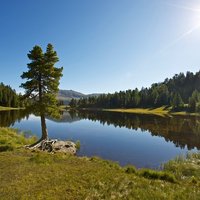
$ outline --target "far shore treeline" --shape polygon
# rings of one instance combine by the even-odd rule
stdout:
[[[22,100],[22,96],[21,94],[17,94],[16,91],[9,86],[7,85],[2,84],[4,83],[0,83],[0,106],[9,107],[16,107],[14,108],[20,107],[24,107],[26,103],[25,100]]]
[[[70,105],[71,107],[82,108],[135,108],[139,107],[142,108],[159,107],[164,105],[168,106],[172,106],[173,110],[186,110],[192,112],[200,112],[200,71],[195,74],[191,72],[177,74],[172,78],[168,79],[167,77],[162,83],[156,83],[152,84],[150,88],[143,88],[140,90],[136,89],[132,90],[131,89],[124,91],[116,92],[113,94],[103,94],[97,97],[82,98],[78,100],[74,99],[71,100]]]
[[[112,94],[102,94],[98,96],[93,96],[86,98],[72,99],[69,104],[72,108],[108,108],[112,109],[117,108],[150,108],[164,106],[171,106],[173,110],[178,111],[184,110],[191,112],[200,112],[200,71],[196,73],[189,72],[177,74],[170,79],[166,78],[162,83],[156,83],[152,84],[150,88],[135,89],[131,90],[131,89],[124,91],[116,92]],[[30,102],[30,100],[25,100],[21,94],[17,94],[16,91],[9,86],[2,83],[0,83],[0,106],[9,107],[26,107]]]

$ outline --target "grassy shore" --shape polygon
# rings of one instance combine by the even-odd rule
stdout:
[[[155,108],[138,108],[122,109],[102,109],[102,111],[117,112],[129,113],[142,114],[147,114],[163,116],[177,115],[186,116],[200,116],[200,114],[198,113],[191,113],[183,111],[177,112],[172,111],[172,109],[171,107],[161,106],[163,107]]]
[[[43,152],[32,152],[23,148],[24,144],[31,144],[36,138],[25,139],[23,135],[15,130],[4,128],[0,128],[0,187],[0,195],[2,200],[17,199],[66,199],[70,200],[83,199],[146,199],[199,199],[200,195],[200,154],[194,154],[187,157],[189,159],[181,158],[171,161],[164,165],[164,171],[157,171],[146,169],[137,169],[132,166],[120,167],[118,164],[95,157],[90,158],[86,157],[78,157],[65,154],[51,154]]]
[[[18,110],[23,108],[19,108],[7,107],[0,106],[0,111],[5,111],[14,110]]]
[[[116,112],[132,113],[141,114],[147,114],[162,115],[168,115],[170,113],[170,109],[169,108],[165,108],[163,105],[163,107],[155,108],[138,108],[122,109],[103,109],[103,111]]]

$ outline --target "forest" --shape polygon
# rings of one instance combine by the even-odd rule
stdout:
[[[107,93],[109,94],[103,94],[97,97],[82,98],[78,100],[72,99],[70,103],[70,107],[83,108],[142,108],[159,107],[164,105],[168,106],[172,106],[172,109],[177,110],[186,110],[192,112],[200,112],[200,71],[194,74],[193,72],[181,73],[174,75],[171,79],[166,78],[163,82],[159,83],[155,83],[150,86],[152,87],[146,88],[141,88],[141,90],[136,88],[132,90],[131,89],[124,91],[116,92],[113,94]]]
[[[23,106],[23,101],[21,99],[21,95],[18,95],[15,90],[13,90],[10,86],[6,85],[5,85],[2,83],[0,83],[0,106],[9,107],[23,107],[24,105]]]

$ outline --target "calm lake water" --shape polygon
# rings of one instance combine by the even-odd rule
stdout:
[[[69,139],[75,141],[79,140],[81,144],[81,147],[78,153],[79,156],[98,156],[102,158],[119,162],[122,165],[132,164],[138,167],[159,168],[160,164],[165,162],[179,155],[184,155],[188,152],[200,150],[200,118],[194,117],[165,117],[146,115],[142,115],[119,113],[83,111],[85,112],[75,113],[64,112],[60,120],[47,119],[47,125],[50,138],[56,138],[64,140]],[[41,136],[40,118],[33,115],[26,114],[24,111],[2,111],[0,114],[0,126],[14,127],[27,132],[30,131],[39,137]]]

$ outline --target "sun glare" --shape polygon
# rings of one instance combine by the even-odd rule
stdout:
[[[191,34],[199,29],[200,29],[200,6],[189,6],[174,4],[166,4],[169,6],[175,7],[175,8],[183,10],[186,10],[191,13],[191,18],[193,18],[193,20],[191,20],[190,28],[181,34],[164,48],[160,51],[158,52],[161,53],[172,47],[182,40],[186,38],[187,36],[191,35]],[[188,24],[187,26],[189,26]]]

